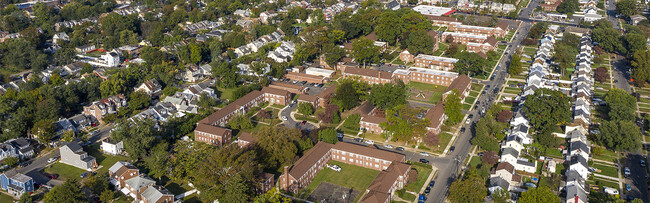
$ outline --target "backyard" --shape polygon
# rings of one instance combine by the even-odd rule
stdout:
[[[410,99],[430,103],[435,104],[442,101],[442,95],[447,88],[446,86],[429,84],[418,82],[409,82],[410,92]]]
[[[379,173],[379,171],[374,170],[335,161],[330,161],[329,165],[337,165],[341,167],[341,171],[337,172],[328,168],[324,168],[319,172],[306,189],[306,191],[310,192],[314,190],[322,182],[326,182],[345,187],[364,192],[365,190],[375,178]]]

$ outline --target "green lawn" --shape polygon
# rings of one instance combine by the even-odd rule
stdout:
[[[469,165],[475,168],[477,168],[480,163],[481,165],[481,161],[480,157],[476,156],[473,156],[470,160]]]
[[[407,163],[411,164],[411,168],[412,170],[416,170],[418,172],[418,176],[416,181],[405,185],[405,189],[412,192],[419,193],[421,188],[425,185],[423,184],[429,184],[425,181],[427,181],[428,177],[431,172],[432,171],[431,166],[419,163],[413,162],[409,162]]]
[[[438,136],[439,136],[439,140],[438,144],[440,147],[441,148],[437,148],[437,146],[431,146],[432,151],[438,153],[442,153],[450,141],[453,136],[449,133],[445,132],[441,132]]]
[[[87,171],[62,163],[59,162],[54,164],[49,167],[44,169],[45,172],[49,174],[58,174],[60,177],[57,179],[65,180],[73,178],[79,178],[82,173],[87,172]]]
[[[434,52],[433,55],[437,56],[441,56],[443,53],[448,47],[448,45],[443,43],[438,43],[439,47],[439,49]]]
[[[318,123],[318,120],[312,117],[306,117],[299,114],[295,114],[294,118],[295,117],[298,120],[305,120],[311,122]]]
[[[608,176],[616,178],[618,177],[618,172],[616,167],[602,164],[596,162],[591,166],[593,167],[601,170],[601,172],[599,174]]]
[[[14,202],[14,201],[13,197],[10,196],[3,193],[0,193],[0,202]]]
[[[179,184],[179,183],[173,181],[169,181],[164,187],[170,191],[168,192],[170,192],[175,195],[178,195],[185,192],[192,190],[194,188],[192,188],[186,183]]]
[[[379,171],[365,168],[344,163],[335,161],[330,161],[329,165],[332,164],[340,166],[342,170],[339,172],[337,172],[328,168],[324,168],[319,172],[306,189],[310,193],[315,190],[318,185],[322,182],[326,182],[360,191],[363,194],[365,190],[376,177],[379,173]]]
[[[400,190],[396,192],[397,196],[405,200],[409,200],[409,202],[410,202],[414,201],[417,197],[414,195],[410,193],[406,192],[402,189],[403,190]],[[392,200],[391,202],[393,202]]]
[[[98,165],[103,166],[97,170],[97,173],[100,174],[107,172],[109,168],[119,161],[126,161],[130,160],[127,157],[119,155],[115,156],[102,153],[99,148],[100,148],[100,143],[97,143],[92,145],[87,149],[85,149],[88,153],[91,156],[95,157],[98,164]]]
[[[221,92],[216,94],[220,96],[218,97],[223,100],[224,99],[231,99],[235,88],[227,88],[217,87],[218,92]]]

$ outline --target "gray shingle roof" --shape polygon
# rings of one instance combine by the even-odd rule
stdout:
[[[502,155],[510,154],[511,155],[515,157],[518,157],[519,156],[519,152],[516,150],[512,148],[504,148],[502,151]]]

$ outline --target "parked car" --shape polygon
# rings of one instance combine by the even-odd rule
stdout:
[[[628,177],[631,173],[629,168],[627,167],[625,167],[624,172],[625,177]]]
[[[48,177],[52,179],[56,179],[60,176],[57,174],[52,174],[48,176]]]
[[[327,167],[337,172],[340,172],[341,170],[341,168],[337,165],[328,165]]]
[[[422,201],[426,201],[427,197],[425,195],[421,194],[419,195],[419,199],[417,200]]]
[[[392,149],[394,147],[391,145],[384,145],[384,147],[388,149]]]
[[[52,163],[58,160],[56,159],[58,158],[53,157],[48,159],[48,163]]]
[[[370,140],[366,140],[363,142],[370,145],[374,144],[374,141]]]
[[[399,151],[404,151],[404,148],[402,147],[397,147],[396,150]]]
[[[430,155],[426,152],[422,152],[419,154],[426,157],[427,156],[428,156]]]
[[[453,152],[455,150],[455,146],[451,146],[450,148],[450,152]]]
[[[480,152],[476,155],[480,156],[483,156],[483,152]]]
[[[470,119],[473,118],[473,114],[471,114],[467,117]],[[479,101],[478,103],[480,103]]]
[[[287,121],[289,119],[285,116],[282,116],[282,120]]]
[[[360,138],[355,138],[354,141],[358,142],[362,142],[363,140]]]
[[[465,125],[466,124],[470,124],[471,120],[472,119],[466,119]]]
[[[420,159],[419,161],[422,163],[427,164],[430,162],[426,159]]]
[[[646,167],[646,163],[645,160],[641,159],[640,161],[640,165],[643,167]]]
[[[631,191],[631,185],[630,184],[626,184],[625,187],[626,191],[629,191],[627,192]]]
[[[427,187],[424,192],[426,193],[424,194],[429,194],[431,190],[431,188],[429,187]]]
[[[464,133],[465,131],[465,127],[462,127],[460,131],[460,133]]]
[[[429,187],[433,187],[435,183],[435,182],[434,180],[430,181],[429,186]]]

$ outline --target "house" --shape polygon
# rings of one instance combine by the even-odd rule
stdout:
[[[123,143],[122,141],[116,142],[118,141],[111,139],[109,136],[109,138],[102,140],[102,145],[101,143],[100,149],[105,153],[113,155],[117,155],[122,154],[123,150],[124,150]]]
[[[136,85],[135,91],[142,91],[150,96],[159,96],[162,92],[162,87],[158,82],[156,79],[150,79],[137,86]]]
[[[242,132],[237,139],[237,143],[240,148],[243,148],[251,145],[256,142],[256,138],[253,137],[252,134],[246,132]]]
[[[77,130],[71,122],[67,119],[61,119],[57,121],[54,124],[55,129],[54,138],[63,136],[66,133],[75,133],[78,131]],[[35,137],[37,137],[36,134]]]
[[[96,45],[91,44],[90,45],[86,45],[80,46],[76,48],[75,49],[76,52],[81,53],[86,53],[92,51],[96,49],[95,46]]]
[[[254,24],[254,22],[250,20],[237,20],[236,23],[236,25],[240,26],[245,31],[246,31],[252,28]]]
[[[259,16],[260,22],[264,24],[268,24],[270,23],[269,20],[278,15],[278,14],[272,11],[265,11],[259,14]]]
[[[65,41],[69,41],[70,39],[68,35],[64,32],[61,32],[54,34],[53,38],[52,38],[54,43],[57,44],[59,44]]]
[[[92,170],[98,166],[95,157],[90,156],[85,152],[81,146],[73,142],[71,142],[61,147],[60,150],[61,159],[60,162],[66,164],[88,171]]]
[[[0,185],[2,189],[7,191],[11,196],[18,198],[24,194],[28,192],[31,194],[31,192],[34,192],[34,180],[30,177],[24,174],[18,172],[14,169],[13,169],[0,174]]]
[[[67,119],[74,125],[75,128],[80,129],[84,129],[92,126],[90,119],[88,119],[86,115],[82,114],[78,114],[74,116],[73,116]]]
[[[287,105],[291,102],[292,98],[292,94],[289,91],[270,87],[264,87],[263,86],[262,91],[264,94],[264,101],[268,102],[271,104],[278,104],[283,106]]]
[[[5,158],[12,157],[19,157],[19,155],[16,148],[10,144],[8,143],[3,143],[1,144],[0,145],[0,160],[4,160]]]
[[[121,94],[117,95],[93,102],[90,106],[84,106],[83,114],[90,117],[95,120],[103,123],[103,117],[109,114],[115,114],[119,108],[127,105],[126,97]]]
[[[156,185],[152,185],[147,188],[143,193],[142,191],[141,198],[142,198],[141,202],[146,203],[170,203],[174,202],[174,195],[165,188],[161,186]]]
[[[316,96],[304,94],[299,94],[298,97],[297,101],[299,104],[302,103],[307,103],[312,104],[314,109],[317,109],[319,104],[319,98]]]
[[[638,23],[644,20],[647,20],[647,18],[642,15],[637,15],[639,14],[630,16],[630,20],[632,25],[638,25]]]
[[[139,175],[124,181],[124,187],[120,190],[126,195],[128,195],[137,200],[142,200],[142,196],[141,196],[146,189],[150,186],[153,186],[156,182],[152,179],[143,175]]]
[[[17,149],[18,158],[23,159],[25,159],[33,157],[35,153],[34,154],[34,149],[30,144],[30,143],[27,139],[23,138],[19,138],[15,139],[12,139],[5,142],[5,143],[9,143],[16,151]]]
[[[408,63],[413,62],[414,58],[414,56],[406,49],[400,53],[399,57],[401,61]]]
[[[205,71],[206,70],[202,69],[195,65],[188,65],[186,69],[182,72],[180,74],[183,81],[193,83],[197,82],[201,80],[206,76]]]
[[[492,170],[490,174],[490,182],[493,183],[495,182],[498,183],[501,181],[497,179],[505,180],[508,184],[507,183],[508,187],[502,188],[503,184],[497,184],[494,186],[499,186],[502,189],[509,191],[511,190],[511,187],[516,187],[521,186],[521,182],[522,178],[520,175],[515,175],[515,168],[512,164],[505,162],[501,162],[497,164],[497,167]],[[493,186],[488,189],[493,193],[497,189],[492,187],[495,187]]]
[[[400,3],[395,0],[388,2],[384,4],[384,9],[397,10],[401,9],[400,8]]]
[[[132,163],[121,161],[117,161],[114,165],[110,167],[108,171],[111,184],[115,186],[119,189],[120,189],[125,186],[125,181],[138,176],[140,175],[139,170],[138,168],[131,164]]]
[[[64,70],[68,73],[71,74],[75,74],[80,71],[81,71],[83,66],[85,63],[78,61],[64,66],[63,69]]]
[[[383,123],[387,122],[387,119],[383,117],[368,115],[361,117],[360,122],[360,129],[362,132],[366,132],[374,134],[382,134],[385,130],[380,126],[382,122]]]
[[[442,96],[443,98],[443,102],[447,97],[447,96],[451,94],[453,90],[457,90],[457,91],[462,102],[464,102],[464,98],[468,96],[471,90],[471,78],[464,74],[462,74],[453,80],[452,82],[445,91]]]

